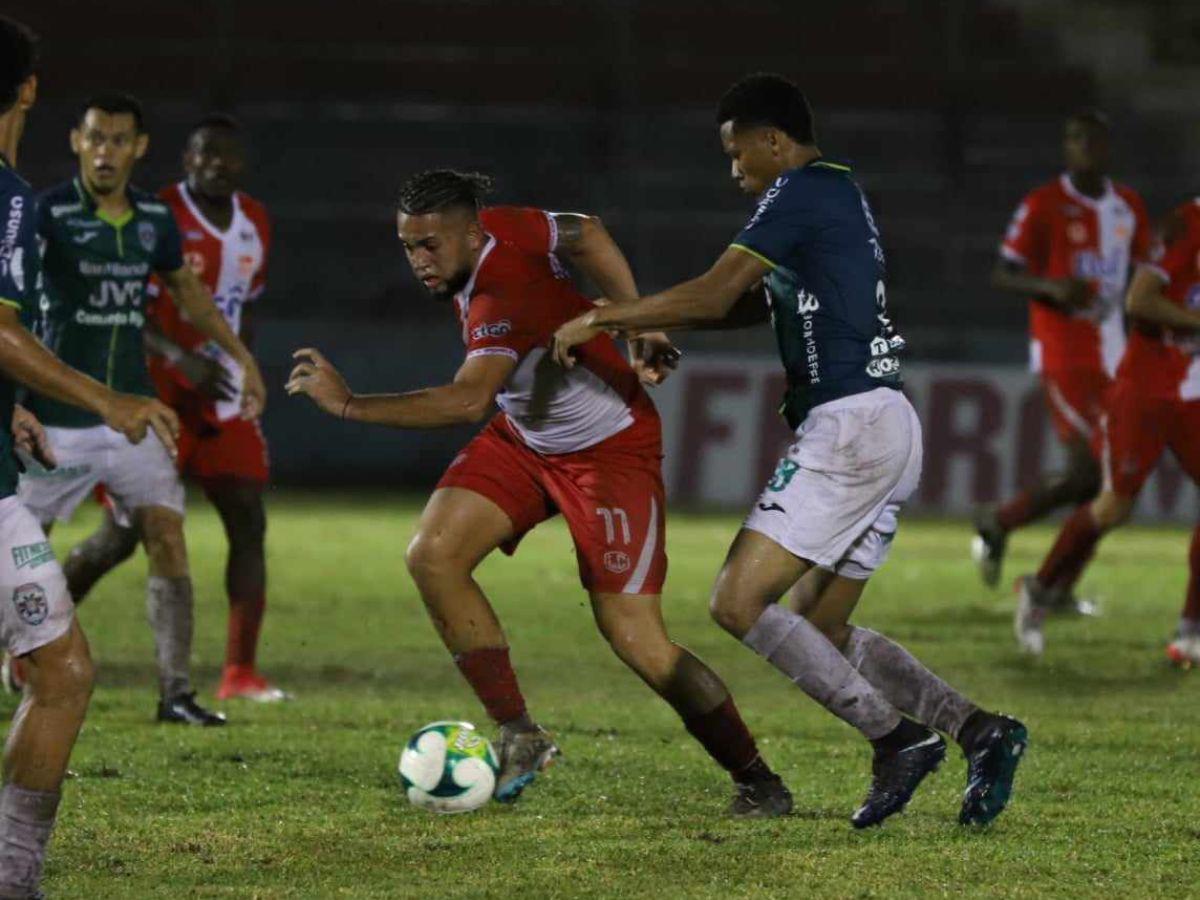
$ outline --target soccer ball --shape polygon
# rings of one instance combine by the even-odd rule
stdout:
[[[419,807],[442,814],[470,812],[486,804],[493,794],[499,769],[498,758],[490,742],[476,731],[474,725],[466,722],[442,721],[424,726],[411,737],[401,755],[398,768],[401,781],[409,801]]]

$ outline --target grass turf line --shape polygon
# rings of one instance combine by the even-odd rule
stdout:
[[[433,633],[402,562],[420,504],[407,498],[273,494],[269,501],[270,600],[261,655],[264,670],[300,699],[282,707],[229,703],[230,728],[204,731],[155,726],[151,635],[144,621],[144,558],[136,558],[99,585],[80,612],[99,665],[99,685],[73,761],[44,885],[53,897],[548,897],[940,896],[1186,896],[1196,885],[1200,838],[1196,713],[1200,674],[1170,671],[1161,650],[1176,617],[1186,577],[1185,530],[1131,528],[1107,540],[1087,581],[1103,587],[1103,618],[1049,623],[1047,658],[1034,664],[1018,656],[1010,631],[1011,594],[982,589],[967,558],[969,531],[962,523],[904,522],[889,564],[867,591],[858,621],[891,635],[979,701],[1022,716],[1033,739],[1010,810],[987,832],[966,831],[954,823],[966,768],[956,750],[903,814],[880,829],[855,834],[846,820],[868,786],[868,746],[708,621],[709,584],[739,521],[734,517],[673,515],[667,537],[671,563],[665,603],[672,634],[707,659],[729,683],[762,749],[796,794],[797,815],[783,821],[737,822],[724,818],[728,780],[686,735],[674,715],[615,660],[595,631],[562,522],[542,526],[525,540],[517,557],[489,559],[479,573],[508,631],[519,676],[535,716],[556,732],[567,755],[514,806],[444,819],[407,806],[394,778],[397,756],[410,731],[432,719],[465,718],[494,733]],[[196,675],[202,698],[211,702],[224,643],[223,534],[209,507],[193,503],[187,533],[197,585]],[[1052,535],[1038,527],[1015,537],[1005,579],[1032,567]],[[89,508],[53,535],[60,556],[98,520]]]

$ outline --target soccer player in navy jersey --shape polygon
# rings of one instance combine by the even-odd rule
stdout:
[[[680,329],[724,322],[747,304],[769,313],[788,380],[783,411],[796,437],[734,541],[713,590],[711,612],[719,624],[795,682],[805,693],[861,732],[874,745],[873,781],[866,799],[850,820],[856,828],[877,824],[904,807],[921,781],[941,763],[947,749],[939,731],[958,739],[970,764],[959,820],[965,824],[989,823],[1006,805],[1028,733],[1020,721],[981,710],[884,635],[848,623],[867,580],[886,558],[897,527],[899,509],[918,485],[922,456],[921,429],[915,413],[901,391],[899,354],[904,345],[886,310],[885,254],[871,209],[846,164],[824,157],[817,146],[808,101],[795,85],[780,76],[759,74],[738,81],[719,102],[717,123],[735,182],[760,200],[747,225],[707,273],[637,303],[603,306],[583,313],[556,331],[554,353],[560,364],[574,366],[576,349],[600,333]],[[799,581],[799,614],[776,602]]]

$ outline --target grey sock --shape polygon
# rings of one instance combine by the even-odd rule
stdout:
[[[189,577],[170,578],[150,575],[147,582],[147,616],[154,635],[161,693],[165,698],[190,691],[189,670],[193,631],[193,597],[192,584]]]
[[[804,618],[776,603],[766,609],[743,639],[744,643],[775,666],[807,694],[831,712],[856,728],[872,741],[896,729],[902,716],[867,679],[863,677],[822,633]]]
[[[0,897],[28,897],[34,895],[41,877],[46,847],[52,831],[60,798],[60,793],[31,790],[9,783],[0,788]]]
[[[1177,636],[1181,638],[1189,638],[1200,637],[1200,619],[1190,619],[1181,617],[1178,628]]]
[[[957,738],[963,723],[978,707],[933,673],[901,646],[884,636],[866,628],[852,627],[844,652],[849,662],[899,710],[928,726]]]

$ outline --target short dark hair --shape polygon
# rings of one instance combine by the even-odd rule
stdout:
[[[139,133],[144,131],[144,117],[143,108],[139,100],[131,94],[117,91],[99,93],[90,97],[79,108],[79,120],[82,121],[88,111],[94,109],[114,115],[119,114],[129,114],[134,118],[136,129]]]
[[[38,59],[38,38],[30,28],[8,17],[0,16],[0,114],[6,113],[17,101],[20,87],[34,74]]]
[[[780,75],[765,73],[756,73],[744,77],[732,85],[724,94],[718,103],[716,116],[718,125],[731,122],[737,127],[769,126],[779,129],[801,144],[813,144],[815,140],[812,112],[806,97],[794,83]]]
[[[189,138],[201,129],[212,128],[224,129],[239,135],[242,130],[241,122],[231,114],[220,112],[213,112],[203,116],[194,123],[188,132]]]
[[[1080,122],[1099,129],[1106,133],[1110,133],[1112,128],[1111,121],[1105,112],[1097,108],[1083,108],[1075,111],[1067,117],[1066,122]]]
[[[454,207],[463,207],[478,211],[483,201],[493,190],[493,179],[489,176],[475,172],[461,172],[449,169],[436,169],[422,172],[410,177],[401,189],[398,202],[400,212],[411,215],[423,215]]]

